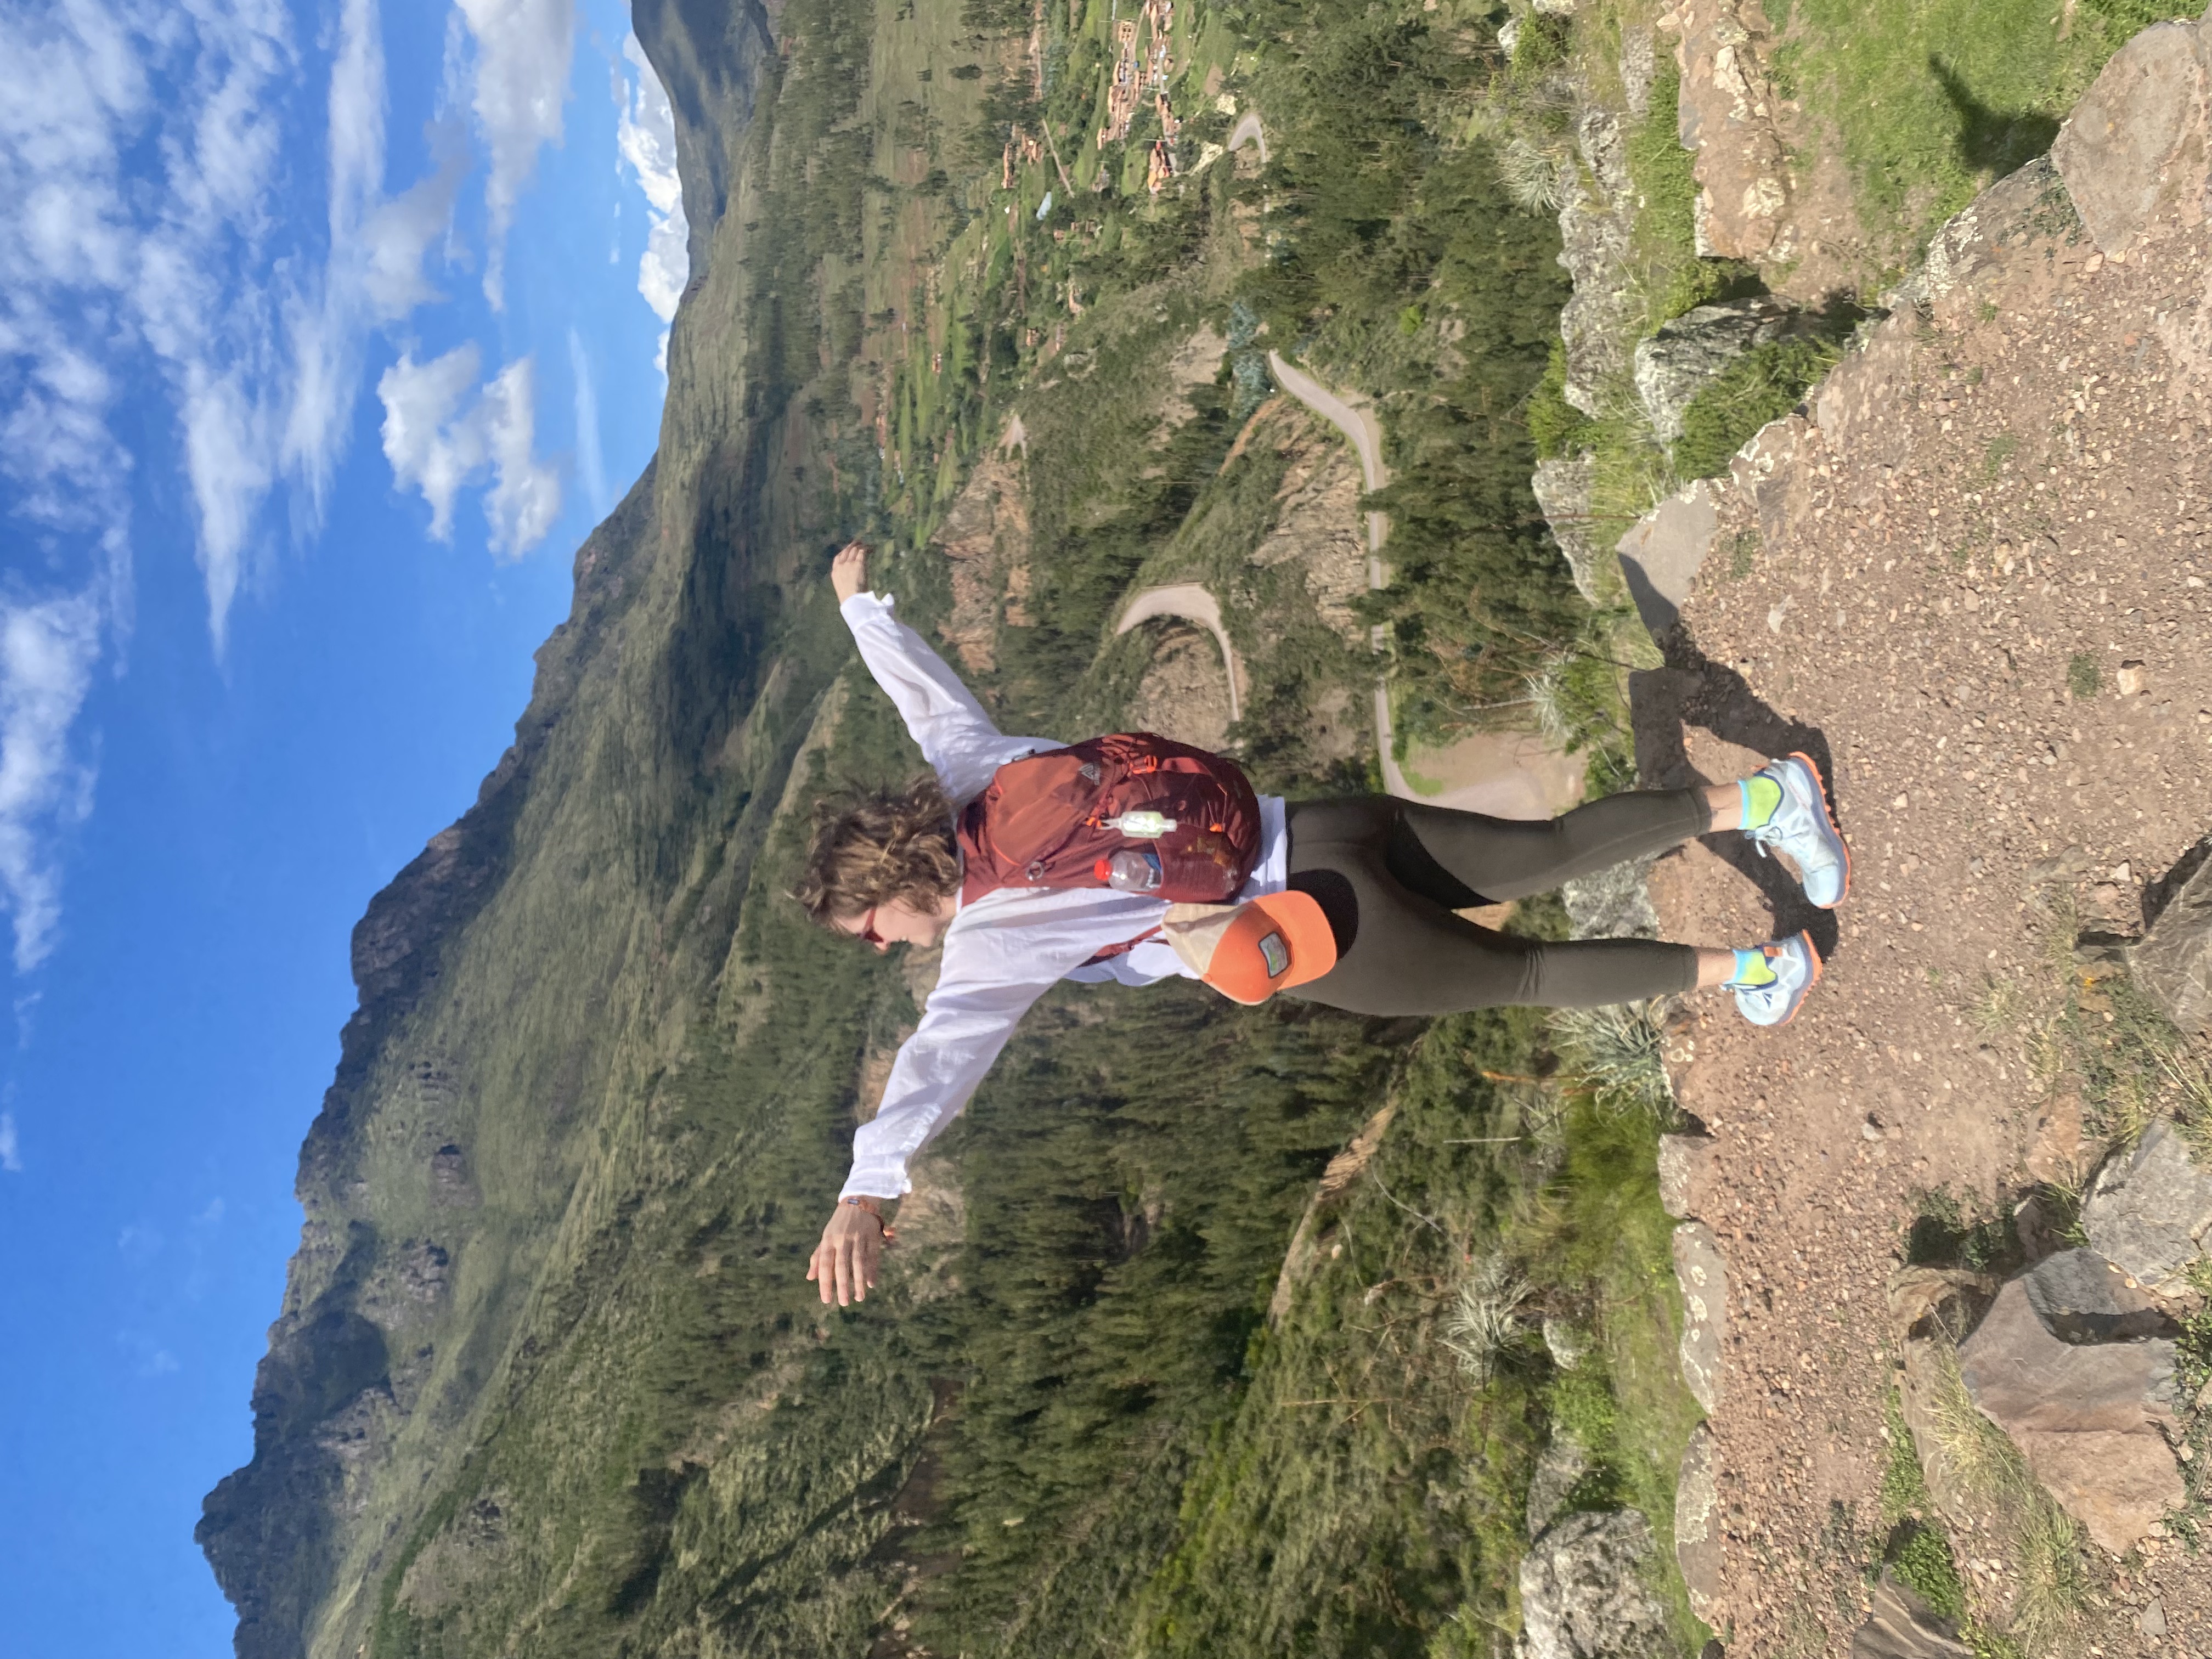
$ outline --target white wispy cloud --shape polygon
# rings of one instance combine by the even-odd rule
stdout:
[[[0,587],[0,895],[20,971],[46,957],[61,926],[61,849],[91,800],[94,740],[81,729],[88,688],[126,643],[133,614],[131,475],[144,464],[122,437],[167,400],[215,652],[223,653],[234,609],[270,563],[286,496],[295,533],[313,533],[356,423],[368,342],[437,300],[441,246],[451,258],[454,204],[471,164],[467,125],[473,118],[488,165],[488,295],[499,298],[498,253],[543,144],[558,142],[576,25],[573,0],[456,0],[447,86],[426,173],[386,192],[387,82],[378,0],[337,0],[328,37],[302,44],[284,0],[0,0],[0,541],[9,568]],[[548,533],[561,501],[560,474],[535,456],[532,368],[525,357],[479,390],[475,359],[442,412],[432,410],[438,365],[402,357],[386,409],[386,444],[402,487],[422,490],[442,535],[464,481],[481,475],[494,552],[515,557]],[[293,211],[301,183],[292,165],[319,125],[327,142],[326,228]]]
[[[12,1113],[0,1112],[0,1171],[9,1173],[22,1173],[23,1165],[21,1160],[17,1126]]]
[[[647,198],[648,225],[647,246],[640,264],[638,290],[664,325],[671,324],[689,278],[688,228],[678,172],[672,109],[663,86],[634,33],[625,38],[623,55],[636,73],[628,84],[618,76],[615,88],[619,110],[617,146],[619,158]],[[658,349],[665,373],[667,336],[664,331]]]
[[[407,353],[380,378],[378,391],[385,412],[382,431],[383,450],[399,485],[418,490],[432,509],[430,532],[436,540],[450,540],[453,501],[461,486],[484,464],[485,452],[482,423],[472,409],[465,416],[462,405],[475,388],[481,360],[477,347],[471,342],[420,365]]]
[[[534,373],[532,357],[526,356],[507,365],[485,389],[483,402],[487,442],[494,471],[494,482],[486,501],[492,552],[503,558],[518,558],[544,538],[558,516],[562,494],[558,471],[534,457]]]
[[[578,471],[595,517],[604,517],[612,505],[606,478],[594,378],[588,352],[579,331],[572,325],[567,334],[574,404],[574,413]]]
[[[61,879],[54,835],[80,822],[89,808],[94,777],[90,765],[72,757],[69,741],[100,653],[103,617],[96,599],[82,596],[0,606],[0,890],[13,923],[15,965],[20,973],[34,969],[52,950],[59,921]]]
[[[477,392],[481,354],[471,342],[422,364],[407,353],[380,379],[378,392],[386,413],[382,430],[384,453],[399,484],[419,491],[432,510],[430,533],[439,540],[451,539],[453,503],[460,489],[488,469],[491,483],[483,499],[492,552],[501,558],[518,558],[543,539],[558,517],[562,492],[558,471],[535,457],[534,366],[530,356],[509,363]]]
[[[456,8],[475,44],[471,106],[490,162],[484,195],[488,223],[484,295],[495,310],[503,306],[504,243],[517,204],[534,173],[539,148],[560,143],[576,30],[574,0],[456,0]]]

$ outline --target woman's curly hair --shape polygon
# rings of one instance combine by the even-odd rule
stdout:
[[[814,920],[824,925],[857,916],[879,905],[904,900],[917,910],[927,911],[959,887],[962,868],[953,830],[953,807],[933,776],[924,775],[897,791],[851,789],[822,799],[814,806],[812,843],[793,895]]]

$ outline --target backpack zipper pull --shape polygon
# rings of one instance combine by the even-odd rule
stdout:
[[[1103,826],[1133,839],[1158,840],[1177,828],[1178,822],[1154,811],[1145,810],[1127,812],[1104,820]]]

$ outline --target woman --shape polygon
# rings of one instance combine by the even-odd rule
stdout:
[[[1511,938],[1469,924],[1454,910],[1548,891],[1569,879],[1717,830],[1736,830],[1794,860],[1810,901],[1833,908],[1846,894],[1850,863],[1814,766],[1795,755],[1739,781],[1701,789],[1626,793],[1593,802],[1549,822],[1503,820],[1376,795],[1297,803],[1258,797],[1257,854],[1237,898],[1277,908],[1294,937],[1290,906],[1326,920],[1307,968],[1255,967],[1256,995],[1237,988],[1193,957],[1164,899],[1103,884],[1002,887],[963,901],[963,867],[953,813],[984,793],[1001,768],[1063,745],[1001,734],[961,681],[918,635],[896,620],[890,599],[866,592],[866,549],[856,542],[836,556],[832,584],[865,663],[900,713],[933,774],[898,793],[823,802],[797,897],[817,921],[874,946],[944,945],[943,967],[916,1031],[898,1051],[875,1119],[856,1130],[854,1167],[807,1269],[824,1303],[859,1301],[874,1283],[884,1230],[880,1202],[908,1191],[908,1164],[965,1104],[1031,1003],[1058,979],[1146,985],[1171,975],[1205,977],[1249,1001],[1287,984],[1289,994],[1360,1014],[1428,1015],[1495,1006],[1592,1006],[1725,987],[1753,1024],[1778,1024],[1792,1017],[1821,971],[1808,934],[1737,950],[1631,939],[1547,943]]]

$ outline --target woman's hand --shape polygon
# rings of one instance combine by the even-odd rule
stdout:
[[[887,1231],[880,1218],[868,1210],[841,1202],[836,1207],[810,1261],[806,1279],[818,1284],[821,1300],[827,1306],[834,1297],[837,1306],[864,1301],[867,1289],[876,1284],[878,1267]]]
[[[866,590],[866,568],[867,549],[861,542],[854,541],[842,549],[834,558],[831,573],[833,589],[840,604]]]

